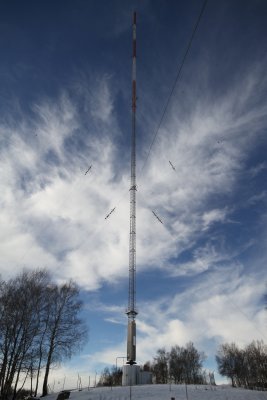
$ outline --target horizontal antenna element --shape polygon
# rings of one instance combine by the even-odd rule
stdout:
[[[176,171],[175,167],[174,166],[170,160],[169,163],[174,171]]]
[[[91,164],[88,169],[85,173],[85,175],[91,170],[92,166]]]
[[[105,218],[105,220],[109,218],[110,215],[114,212],[116,207],[114,207]]]
[[[161,219],[160,219],[156,213],[152,210],[152,212],[157,219],[162,225],[163,223]]]

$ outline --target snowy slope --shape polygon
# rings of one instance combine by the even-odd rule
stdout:
[[[263,400],[267,400],[267,392],[263,392],[240,389],[235,389],[228,386],[218,386],[212,389],[208,386],[201,386],[189,385],[187,389],[188,393],[188,400]],[[147,400],[171,400],[172,397],[176,400],[187,400],[186,394],[185,385],[158,385],[147,385],[143,386],[135,386],[131,388],[131,396],[132,400],[136,399]],[[85,389],[79,392],[75,391],[71,392],[70,400],[126,400],[130,399],[130,387],[116,387],[114,388],[93,388],[89,390]],[[48,395],[47,400],[56,400],[58,394]]]

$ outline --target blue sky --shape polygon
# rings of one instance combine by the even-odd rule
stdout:
[[[263,298],[266,292],[267,152],[267,80],[266,1],[208,1],[179,80],[153,145],[149,150],[202,4],[198,0],[182,1],[39,1],[0,2],[0,117],[1,219],[0,261],[2,278],[7,279],[25,268],[46,267],[58,282],[73,279],[80,285],[85,306],[84,315],[90,329],[89,343],[83,352],[54,372],[55,384],[60,386],[65,375],[72,386],[78,371],[85,381],[126,353],[126,342],[128,271],[131,104],[131,78],[132,12],[137,11],[137,278],[137,360],[141,363],[153,359],[157,349],[193,341],[197,348],[207,354],[206,368],[215,370],[214,355],[219,343],[234,341],[242,346],[254,339],[266,340],[266,315]],[[159,223],[151,211],[155,211],[164,224]],[[105,216],[115,207],[115,212],[105,221]]]

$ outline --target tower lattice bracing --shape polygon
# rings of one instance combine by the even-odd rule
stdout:
[[[136,360],[136,328],[135,319],[137,314],[136,305],[136,188],[136,115],[136,12],[133,13],[133,48],[132,71],[132,121],[131,144],[131,174],[130,197],[130,227],[129,250],[129,283],[128,302],[128,306],[126,314],[128,315],[128,324],[127,347],[127,364],[135,364]]]

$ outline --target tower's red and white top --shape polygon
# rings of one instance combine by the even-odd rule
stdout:
[[[136,12],[134,12],[133,17],[133,56],[132,75],[132,105],[134,112],[136,109]]]

